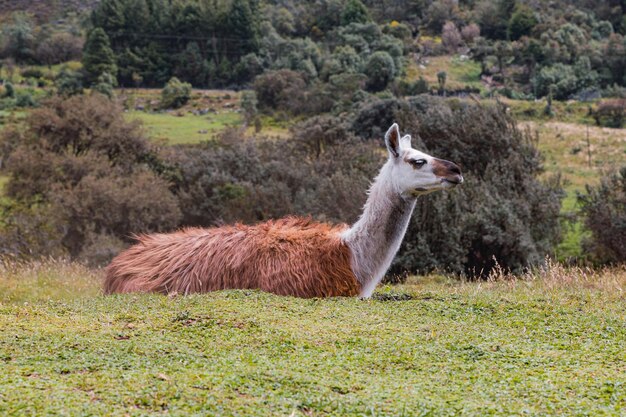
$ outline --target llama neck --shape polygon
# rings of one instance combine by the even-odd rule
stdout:
[[[360,297],[370,297],[375,288],[384,276],[399,248],[408,226],[412,212],[415,206],[416,197],[401,194],[393,185],[391,178],[392,161],[388,161],[383,167],[369,190],[369,195],[362,214],[358,221],[349,229],[343,233],[342,238],[350,248],[352,253],[352,268],[361,285]]]

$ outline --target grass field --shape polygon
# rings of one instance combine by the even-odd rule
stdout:
[[[151,139],[158,140],[162,140],[170,145],[196,143],[203,141],[210,140],[212,135],[229,126],[239,126],[242,122],[242,118],[239,113],[231,112],[223,112],[218,114],[196,115],[189,113],[183,113],[179,115],[175,113],[151,113],[136,111],[126,113],[129,120],[137,119],[141,120]]]
[[[626,129],[615,129],[556,121],[522,121],[520,126],[537,133],[539,139],[537,145],[544,159],[545,175],[551,175],[560,174],[566,194],[562,208],[563,213],[573,213],[577,212],[576,197],[577,193],[586,193],[585,185],[593,186],[598,184],[603,175],[619,168],[626,160]],[[584,237],[584,231],[579,221],[569,225],[564,231],[563,241],[557,249],[557,257],[563,260],[583,255],[582,251],[581,242]]]
[[[471,60],[462,60],[457,56],[436,56],[428,57],[426,63],[421,67],[413,62],[409,63],[406,71],[408,80],[416,80],[421,76],[426,80],[431,88],[438,88],[438,79],[437,74],[441,71],[445,71],[447,75],[446,82],[446,88],[451,90],[462,89],[468,86],[472,88],[485,89],[480,79],[480,64]]]
[[[153,295],[100,296],[97,272],[59,263],[4,270],[0,275],[0,364],[0,415],[282,415],[287,416],[380,415],[623,415],[626,410],[626,270],[595,272],[564,269],[557,265],[524,279],[465,284],[442,277],[414,278],[409,285],[381,288],[372,300],[342,298],[305,300],[270,295],[254,291],[230,291],[176,298]]]

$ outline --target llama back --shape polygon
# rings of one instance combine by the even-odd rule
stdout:
[[[350,249],[342,242],[339,235],[347,226],[333,226],[304,219],[292,217],[249,226],[239,224],[209,229],[195,228],[185,229],[174,233],[146,235],[138,238],[139,242],[117,256],[107,268],[104,289],[105,293],[151,292],[188,294],[226,289],[258,289],[276,294],[305,297],[352,296],[359,294],[360,286],[352,270]]]

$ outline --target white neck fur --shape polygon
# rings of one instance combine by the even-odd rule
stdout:
[[[362,214],[358,221],[349,229],[342,233],[342,238],[351,250],[352,256],[351,265],[354,272],[361,285],[361,297],[369,298],[384,276],[399,248],[407,229],[416,200],[415,196],[403,195],[400,190],[395,189],[391,176],[393,161],[389,160],[383,167],[369,190],[369,195]]]

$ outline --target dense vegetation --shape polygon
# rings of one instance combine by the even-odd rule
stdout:
[[[101,94],[50,100],[43,109],[33,111],[27,120],[28,129],[7,130],[3,140],[7,172],[11,177],[4,190],[11,200],[5,207],[2,250],[14,256],[63,254],[95,264],[106,262],[128,239],[130,233],[168,230],[181,225],[210,226],[220,222],[255,222],[290,214],[310,215],[335,222],[355,221],[364,202],[366,188],[384,161],[380,149],[381,128],[396,119],[413,132],[419,130],[421,138],[414,140],[421,148],[457,161],[465,168],[468,185],[458,192],[421,199],[394,271],[401,273],[440,269],[473,275],[490,272],[495,259],[505,268],[518,271],[541,261],[559,239],[559,183],[550,186],[537,182],[541,162],[528,136],[518,130],[503,108],[450,102],[421,95],[410,100],[370,99],[345,117],[318,116],[298,124],[287,138],[278,141],[260,136],[246,137],[242,130],[226,130],[211,143],[160,149],[148,143],[136,125],[123,122],[121,109]]]
[[[3,132],[2,168],[9,177],[3,203],[2,253],[20,256],[63,255],[101,265],[128,242],[131,233],[167,230],[184,225],[210,225],[238,220],[252,222],[292,213],[336,221],[354,221],[365,196],[353,190],[365,190],[381,162],[378,139],[392,121],[421,136],[413,141],[423,149],[460,163],[471,181],[459,191],[421,199],[409,235],[392,270],[399,273],[440,269],[469,274],[485,274],[497,264],[517,272],[553,253],[560,237],[559,212],[561,192],[558,179],[537,180],[543,168],[530,134],[518,130],[504,106],[428,98],[433,95],[501,94],[517,98],[548,97],[543,116],[554,115],[552,100],[617,96],[588,108],[587,117],[603,125],[618,127],[626,120],[624,101],[624,5],[616,2],[558,1],[550,4],[517,0],[481,1],[419,0],[406,2],[322,0],[310,2],[240,0],[224,1],[102,0],[83,15],[66,14],[53,20],[18,12],[3,18],[1,37],[2,76],[7,78],[0,95],[0,110],[43,106]],[[125,123],[120,104],[127,110],[165,111],[189,106],[193,87],[229,87],[246,90],[241,94],[242,130],[226,130],[209,143],[164,148],[150,143],[141,128]],[[477,62],[472,87],[451,86],[446,70],[438,70],[435,84],[415,75],[416,68],[444,53]],[[261,131],[263,118],[300,121],[280,142],[258,134],[243,133],[247,125]],[[117,87],[163,87],[160,101],[138,105],[115,97]],[[620,260],[605,250],[589,251],[597,261]],[[585,205],[586,226],[593,231],[590,206]],[[210,111],[191,104],[194,114]],[[602,196],[615,188],[604,187]]]

